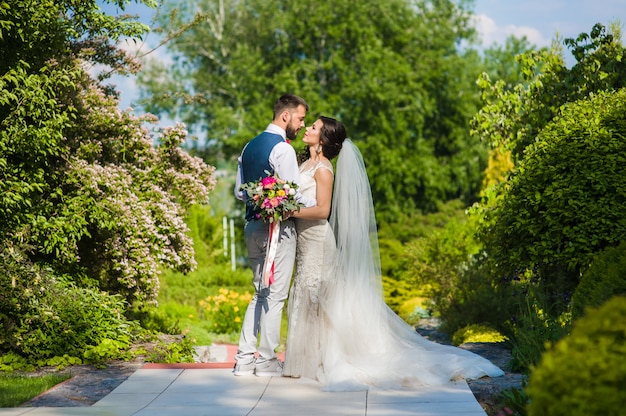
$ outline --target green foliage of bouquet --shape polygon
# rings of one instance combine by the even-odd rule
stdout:
[[[241,186],[241,190],[245,191],[257,211],[257,219],[263,219],[263,221],[271,223],[285,219],[288,211],[299,211],[303,204],[296,202],[295,195],[298,188],[298,184],[280,179],[277,175],[272,175],[267,171],[264,172],[269,176],[260,179],[257,181],[249,182]]]

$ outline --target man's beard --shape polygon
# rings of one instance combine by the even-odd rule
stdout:
[[[288,125],[287,127],[286,125],[286,136],[289,140],[293,140],[296,138],[297,134],[297,132],[292,126]]]

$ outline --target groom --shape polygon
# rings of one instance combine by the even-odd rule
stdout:
[[[269,224],[256,218],[253,204],[247,201],[244,234],[250,265],[253,271],[255,292],[247,308],[242,325],[238,350],[235,359],[234,375],[282,376],[282,362],[277,359],[275,350],[279,343],[283,307],[288,295],[289,287],[295,259],[296,235],[294,220],[290,219],[281,222],[277,253],[274,262],[274,281],[268,288],[262,285],[262,276],[269,236]],[[274,103],[273,120],[265,131],[250,141],[244,148],[238,160],[238,168],[235,189],[235,196],[242,201],[248,200],[245,191],[239,190],[241,185],[267,176],[266,171],[278,175],[281,179],[299,184],[299,170],[295,151],[287,140],[294,140],[299,130],[303,127],[308,105],[303,98],[290,94],[284,94]],[[315,206],[317,201],[307,199],[298,192],[295,199],[307,206]],[[259,358],[254,358],[257,351]]]

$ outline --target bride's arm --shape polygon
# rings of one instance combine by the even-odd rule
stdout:
[[[317,205],[309,208],[301,208],[299,212],[294,212],[293,217],[312,220],[327,219],[330,213],[332,195],[333,181],[333,176],[332,172],[325,168],[321,168],[316,170],[314,177],[316,184],[316,195]]]

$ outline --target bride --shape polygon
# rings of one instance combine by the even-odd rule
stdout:
[[[301,180],[300,190],[305,196],[317,199],[317,206],[303,209],[295,213],[297,232],[296,273],[289,297],[288,311],[289,325],[283,376],[317,379],[328,391],[362,390],[372,386],[382,388],[402,388],[446,383],[459,378],[474,379],[486,376],[501,376],[504,372],[489,361],[469,351],[432,342],[422,337],[390,309],[383,300],[376,227],[370,187],[362,157],[357,147],[347,138],[344,125],[334,119],[322,116],[306,129],[303,139],[308,148],[300,166]],[[330,161],[338,155],[335,177]]]

